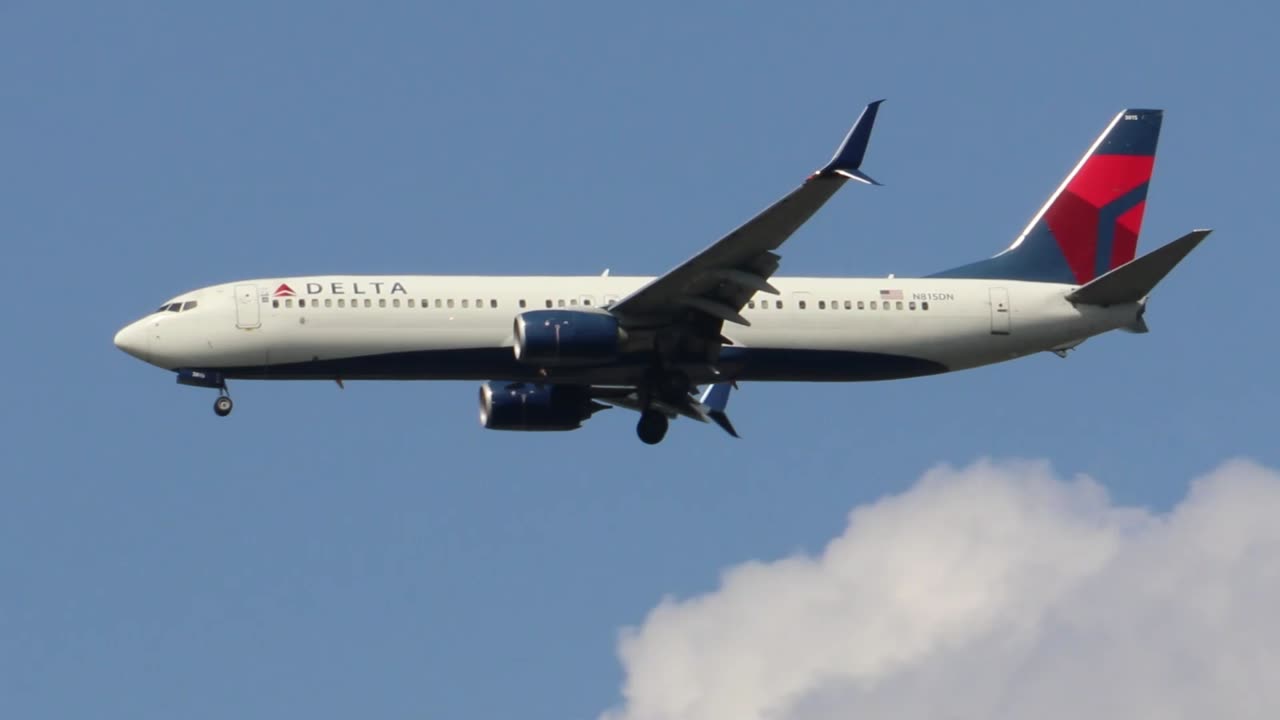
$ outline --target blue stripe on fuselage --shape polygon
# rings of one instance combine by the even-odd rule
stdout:
[[[537,368],[517,362],[510,348],[477,348],[471,349],[402,352],[254,367],[206,368],[232,379],[349,380],[516,380],[609,384],[629,384],[638,381],[650,366],[651,354],[629,355],[609,364],[580,368],[553,368],[550,377],[539,375]],[[750,381],[863,381],[906,378],[947,372],[948,368],[934,361],[899,355],[855,351],[724,347],[718,367],[723,379]],[[705,378],[698,375],[706,367],[705,363],[690,363],[686,368],[695,382],[704,383],[713,380],[708,370]]]

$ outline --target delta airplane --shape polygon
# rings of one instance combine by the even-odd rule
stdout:
[[[452,380],[480,380],[480,421],[495,430],[562,431],[577,429],[597,411],[617,406],[639,412],[638,435],[645,444],[659,443],[676,417],[714,423],[737,438],[725,411],[730,392],[742,381],[860,381],[908,378],[978,367],[1049,350],[1062,356],[1088,338],[1116,329],[1143,333],[1147,297],[1160,280],[1210,233],[1198,229],[1140,258],[1135,255],[1162,117],[1161,110],[1127,109],[1117,114],[1013,244],[994,257],[919,278],[775,278],[781,245],[849,180],[879,185],[860,169],[881,100],[867,105],[831,160],[792,192],[685,262],[660,277],[583,276],[544,277],[335,275],[253,279],[202,288],[173,298],[115,335],[115,346],[140,360],[176,373],[179,384],[217,389],[216,414],[226,417],[232,409],[227,380]]]

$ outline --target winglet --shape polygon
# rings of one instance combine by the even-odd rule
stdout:
[[[1104,306],[1127,303],[1138,302],[1145,298],[1164,277],[1210,234],[1211,230],[1203,229],[1193,231],[1147,254],[1118,267],[1095,279],[1068,295],[1067,299],[1074,303]]]
[[[831,160],[814,175],[820,177],[841,176],[868,184],[877,185],[881,184],[860,171],[879,106],[885,100],[877,100],[867,105],[858,118]]]
[[[712,385],[707,388],[700,399],[700,403],[705,407],[706,416],[735,438],[740,437],[725,413],[730,392],[733,387],[733,382],[721,382]]]

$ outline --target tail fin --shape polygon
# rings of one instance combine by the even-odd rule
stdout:
[[[1010,248],[992,258],[936,274],[932,277],[1007,279],[1052,282],[1082,285],[1134,259],[1164,111],[1149,109],[1126,109],[1115,117]]]

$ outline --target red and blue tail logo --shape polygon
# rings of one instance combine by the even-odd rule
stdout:
[[[1134,259],[1162,120],[1161,110],[1129,109],[1118,114],[1012,246],[995,257],[935,275],[939,277],[994,278],[1082,284]]]

